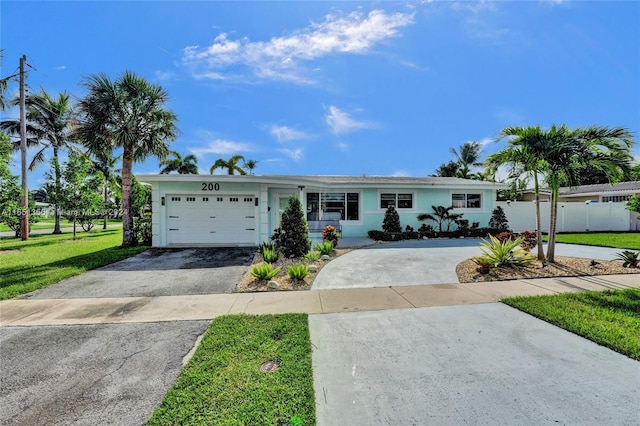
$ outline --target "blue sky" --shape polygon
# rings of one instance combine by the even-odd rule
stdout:
[[[486,155],[503,145],[489,143],[502,127],[561,124],[573,127],[590,125],[625,126],[637,135],[640,128],[640,2],[576,2],[554,1],[506,2],[249,2],[95,1],[4,1],[0,2],[1,46],[4,50],[3,76],[14,72],[23,53],[33,68],[28,77],[29,89],[36,91],[41,87],[51,94],[64,91],[81,98],[83,77],[103,72],[114,79],[127,69],[167,88],[170,98],[169,106],[178,116],[179,137],[171,146],[182,154],[195,153],[202,174],[217,160],[239,154],[258,161],[257,174],[320,174],[426,176],[453,157],[449,150],[471,140],[484,143]],[[159,172],[155,157],[133,168],[138,174]],[[37,186],[48,166],[41,166],[30,179]],[[17,116],[14,110],[5,112],[5,116]],[[640,145],[633,151],[638,159]]]

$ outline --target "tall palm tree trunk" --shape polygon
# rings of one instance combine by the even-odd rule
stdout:
[[[549,236],[548,240],[547,257],[547,262],[552,263],[555,261],[555,243],[556,239],[557,217],[557,209],[558,199],[559,193],[557,187],[552,189],[550,212]]]
[[[61,193],[61,172],[58,155],[58,148],[54,144],[53,149],[53,159],[52,159],[54,167],[55,183],[55,201],[54,205],[55,209],[54,214],[55,222],[54,227],[53,234],[60,234],[62,233],[60,225],[60,211],[59,206]]]
[[[537,260],[540,262],[544,262],[545,257],[542,242],[541,218],[540,203],[539,184],[538,177],[536,173],[534,173],[534,183],[535,199],[536,217],[537,239]]]
[[[133,153],[133,147],[125,147],[123,154],[122,173],[122,203],[123,211],[122,215],[123,229],[123,238],[122,247],[132,247],[137,245],[137,241],[133,229],[133,221],[131,197]]]

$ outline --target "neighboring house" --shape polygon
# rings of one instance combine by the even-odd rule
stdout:
[[[455,206],[455,212],[464,214],[463,218],[487,227],[495,202],[497,189],[504,189],[506,185],[466,179],[433,177],[419,178],[400,177],[300,176],[269,175],[265,176],[215,175],[180,175],[159,174],[137,176],[138,180],[152,185],[152,222],[153,246],[184,245],[255,245],[270,238],[274,229],[279,226],[281,214],[291,196],[299,196],[309,222],[324,220],[339,220],[345,237],[365,237],[370,229],[380,229],[387,206],[394,205],[399,213],[402,226],[409,225],[417,229],[421,223],[417,221],[417,214],[432,212],[431,206]]]
[[[640,181],[631,181],[627,182],[621,182],[614,185],[606,184],[584,185],[573,188],[565,187],[560,188],[559,193],[559,202],[625,202],[635,195],[640,195]],[[521,192],[522,196],[522,201],[529,201],[534,200],[535,196],[534,191],[529,189]],[[548,201],[550,197],[550,191],[547,189],[541,189],[540,194],[542,201]]]

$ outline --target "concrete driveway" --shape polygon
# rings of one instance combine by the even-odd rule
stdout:
[[[144,297],[225,293],[231,293],[251,263],[256,248],[244,247],[242,248],[204,248],[174,249],[152,248],[136,256],[64,280],[47,288],[33,292],[23,297],[33,299],[84,298],[127,297]]]
[[[318,425],[325,426],[343,424],[367,425],[507,425],[574,424],[578,425],[638,424],[637,403],[640,399],[640,363],[502,304],[484,304],[341,314],[310,315],[309,320],[313,347],[313,363]]]
[[[480,239],[444,239],[442,240],[422,240],[380,244],[352,251],[334,260],[321,269],[311,289],[315,290],[401,286],[433,284],[450,284],[459,282],[455,270],[459,263],[474,256],[480,255]],[[556,256],[570,256],[604,260],[612,260],[620,249],[566,244],[556,244]]]
[[[39,425],[62,424],[87,425],[105,424],[140,425],[145,423],[180,373],[183,358],[193,348],[198,337],[207,329],[209,321],[174,321],[168,322],[15,327],[0,327],[1,364],[0,375],[0,423],[10,425]],[[199,295],[231,292],[250,264],[255,248],[199,248],[195,249],[152,249],[132,258],[67,279],[48,288],[28,294],[27,299],[119,298],[133,296]],[[82,313],[88,318],[105,308],[91,300]]]
[[[174,322],[67,326],[15,327],[1,327],[0,332],[0,346],[2,350],[2,367],[0,371],[0,423],[4,425],[102,425],[106,424],[133,425],[144,425],[179,374],[182,366],[182,358],[191,350],[196,340],[208,327],[209,321],[180,321]]]

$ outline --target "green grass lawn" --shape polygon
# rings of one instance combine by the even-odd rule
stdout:
[[[598,292],[569,293],[547,296],[519,297],[503,299],[504,303],[607,347],[636,360],[640,360],[640,289],[627,289],[623,290],[609,290]]]
[[[39,218],[37,222],[31,224],[29,229],[34,230],[49,229],[53,230],[55,223],[54,218]],[[62,228],[72,228],[73,223],[65,219],[61,219],[60,224]],[[8,226],[4,224],[0,224],[0,232],[8,232],[12,231]],[[109,225],[120,224],[122,223],[122,219],[109,219]],[[95,221],[95,228],[101,228],[103,223],[101,219]],[[78,223],[76,228],[80,229],[80,225]]]
[[[586,233],[570,233],[556,234],[556,241],[560,243],[581,244],[585,245],[611,247],[615,248],[640,250],[640,233],[636,232],[609,232],[605,233],[593,232],[588,232]],[[545,235],[543,237],[545,241],[549,238]]]
[[[308,316],[304,314],[286,314],[257,316],[241,315],[220,316],[214,320],[192,358],[184,368],[180,376],[150,420],[147,425],[267,425],[315,425],[315,403],[312,373],[311,347],[308,324]],[[263,362],[275,359],[281,368],[270,372],[262,372],[260,368]]]
[[[88,270],[124,259],[145,250],[148,247],[138,247],[126,249],[118,248],[122,242],[122,229],[95,229],[90,232],[78,232],[76,241],[72,240],[72,233],[54,235],[48,234],[31,236],[26,242],[18,239],[0,239],[0,299],[8,299],[49,285],[68,277],[76,275]]]

